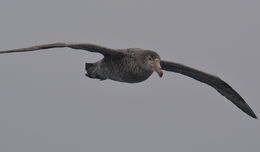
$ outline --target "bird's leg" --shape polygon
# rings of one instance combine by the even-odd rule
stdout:
[[[107,79],[105,78],[104,78],[97,76],[93,76],[87,73],[84,75],[92,79],[98,79],[102,81]]]
[[[93,77],[87,73],[84,75],[90,78],[94,79],[94,77]]]

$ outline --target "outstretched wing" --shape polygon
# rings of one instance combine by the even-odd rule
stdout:
[[[93,44],[85,43],[53,43],[51,44],[47,44],[35,46],[24,48],[14,49],[12,50],[0,51],[0,54],[8,53],[23,52],[35,51],[44,49],[57,48],[70,47],[68,48],[77,49],[86,50],[92,52],[97,52],[103,54],[104,56],[115,55],[121,55],[124,53],[119,50],[112,49],[108,48]]]
[[[161,65],[163,70],[175,72],[188,76],[201,82],[209,85],[216,89],[217,91],[228,99],[233,103],[239,108],[250,116],[257,119],[257,118],[254,112],[253,111],[240,95],[229,85],[218,77],[204,72],[198,70],[184,65],[172,62],[165,61],[161,61]]]

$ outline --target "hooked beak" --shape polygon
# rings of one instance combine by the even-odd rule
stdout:
[[[155,59],[154,66],[155,67],[153,67],[156,72],[157,72],[160,77],[164,76],[163,75],[163,71],[160,64],[160,60],[159,59]]]

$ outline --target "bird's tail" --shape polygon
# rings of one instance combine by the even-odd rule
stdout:
[[[95,64],[91,63],[85,63],[85,67],[86,71],[90,71],[88,70]]]

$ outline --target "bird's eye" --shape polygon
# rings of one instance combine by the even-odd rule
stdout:
[[[151,57],[147,57],[149,58],[147,59],[151,61],[153,59]]]

